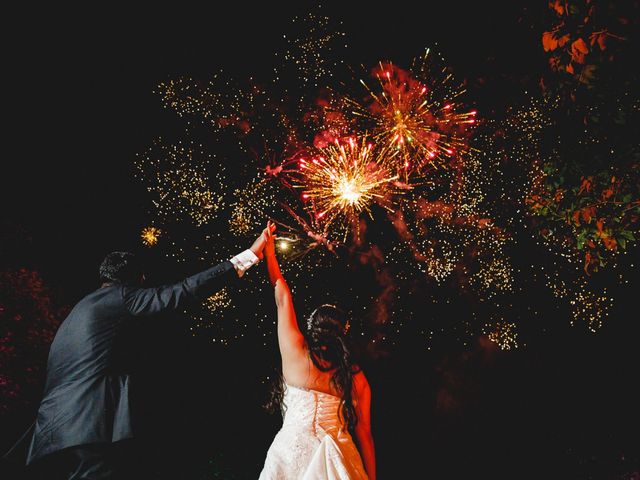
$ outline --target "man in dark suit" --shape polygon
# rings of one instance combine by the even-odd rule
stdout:
[[[264,233],[246,250],[228,260],[175,284],[153,288],[142,288],[143,271],[134,255],[127,252],[111,252],[100,266],[101,287],[78,302],[58,329],[49,352],[45,389],[35,423],[20,442],[29,442],[26,463],[43,465],[46,470],[46,478],[93,479],[146,478],[133,467],[135,454],[129,446],[135,435],[134,420],[130,395],[132,380],[127,363],[126,340],[127,327],[137,318],[185,309],[192,302],[205,299],[225,285],[232,276],[240,276],[261,258],[266,239]]]

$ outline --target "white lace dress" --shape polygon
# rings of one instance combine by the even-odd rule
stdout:
[[[268,451],[259,480],[341,480],[368,479],[358,450],[349,432],[344,428],[339,417],[340,398],[323,392],[285,385],[284,399],[285,411],[282,427],[276,435]]]

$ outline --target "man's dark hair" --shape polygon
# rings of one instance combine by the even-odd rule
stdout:
[[[134,253],[116,251],[108,254],[100,265],[99,269],[100,281],[102,282],[127,284],[128,283],[140,283],[142,278],[143,272],[141,263]]]

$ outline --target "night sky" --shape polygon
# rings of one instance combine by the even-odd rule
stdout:
[[[8,265],[38,269],[60,305],[72,305],[97,286],[97,265],[112,250],[142,250],[139,235],[146,222],[146,200],[142,185],[133,178],[135,154],[143,152],[157,136],[178,137],[182,127],[173,112],[164,109],[154,90],[159,82],[182,74],[205,79],[222,69],[240,78],[269,70],[274,49],[292,16],[307,10],[298,4],[229,2],[212,8],[156,7],[136,12],[103,6],[92,11],[67,11],[63,8],[18,13],[4,21],[12,25],[4,63],[6,147],[0,175],[3,237],[6,243],[2,258]],[[639,418],[632,392],[638,373],[633,293],[630,287],[622,291],[610,323],[595,335],[574,329],[561,317],[556,331],[515,353],[497,351],[480,342],[469,347],[417,357],[411,342],[386,358],[371,361],[371,381],[374,391],[374,434],[377,442],[380,479],[395,478],[621,478],[640,469]],[[540,44],[540,26],[548,13],[546,2],[404,2],[373,9],[370,2],[323,2],[323,11],[342,23],[353,58],[369,63],[388,58],[405,63],[427,46],[436,45],[458,77],[468,81],[469,95],[482,113],[500,112],[525,86],[534,87],[547,62]],[[256,405],[259,375],[251,373],[252,353],[232,348],[225,354],[185,337],[169,350],[163,342],[179,331],[168,321],[160,323],[165,330],[145,338],[157,343],[150,350],[162,357],[152,369],[147,363],[148,385],[162,384],[161,399],[149,395],[148,421],[161,416],[169,417],[165,444],[152,447],[168,456],[166,472],[178,472],[187,463],[194,473],[212,457],[228,472],[219,478],[254,478],[278,423]],[[181,271],[166,258],[153,257],[152,281],[173,280]],[[22,428],[14,422],[9,427],[12,436]],[[2,435],[1,448],[13,440]],[[21,412],[20,420],[27,420],[31,411]],[[175,405],[183,413],[167,414]]]
[[[67,285],[64,290],[74,297],[87,288],[87,280],[100,260],[109,250],[136,248],[144,214],[142,186],[133,179],[133,160],[158,136],[175,136],[181,127],[172,112],[164,110],[154,90],[159,82],[182,74],[204,79],[222,69],[238,77],[267,70],[272,64],[273,52],[290,18],[303,11],[301,6],[274,9],[262,3],[246,7],[230,2],[206,11],[191,10],[138,12],[106,11],[76,20],[74,13],[57,10],[37,15],[21,14],[9,53],[13,67],[8,73],[7,100],[12,110],[8,140],[13,146],[2,177],[3,215],[30,232],[38,264]],[[546,12],[544,4],[533,14],[517,2],[497,2],[494,6],[466,5],[462,14],[445,2],[431,4],[423,15],[416,14],[419,5],[379,10],[370,8],[366,2],[349,2],[349,7],[327,5],[323,10],[342,20],[354,57],[365,63],[388,57],[407,62],[427,46],[437,44],[460,78],[491,80],[486,89],[500,95],[488,103],[496,106],[504,95],[505,77],[519,82],[531,76],[530,64],[540,65],[544,60],[531,23]]]

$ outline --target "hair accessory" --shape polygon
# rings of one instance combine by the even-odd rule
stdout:
[[[318,307],[311,313],[307,319],[307,329],[308,331],[311,330],[312,326],[313,318],[316,313],[320,307]]]
[[[335,309],[339,308],[332,304],[323,304],[315,309],[309,316],[307,319],[306,323],[307,331],[311,330],[313,323],[313,318],[319,309],[325,307],[329,307]],[[348,332],[350,328],[350,320],[347,319],[347,320],[343,328],[343,332],[344,334],[348,333]]]

